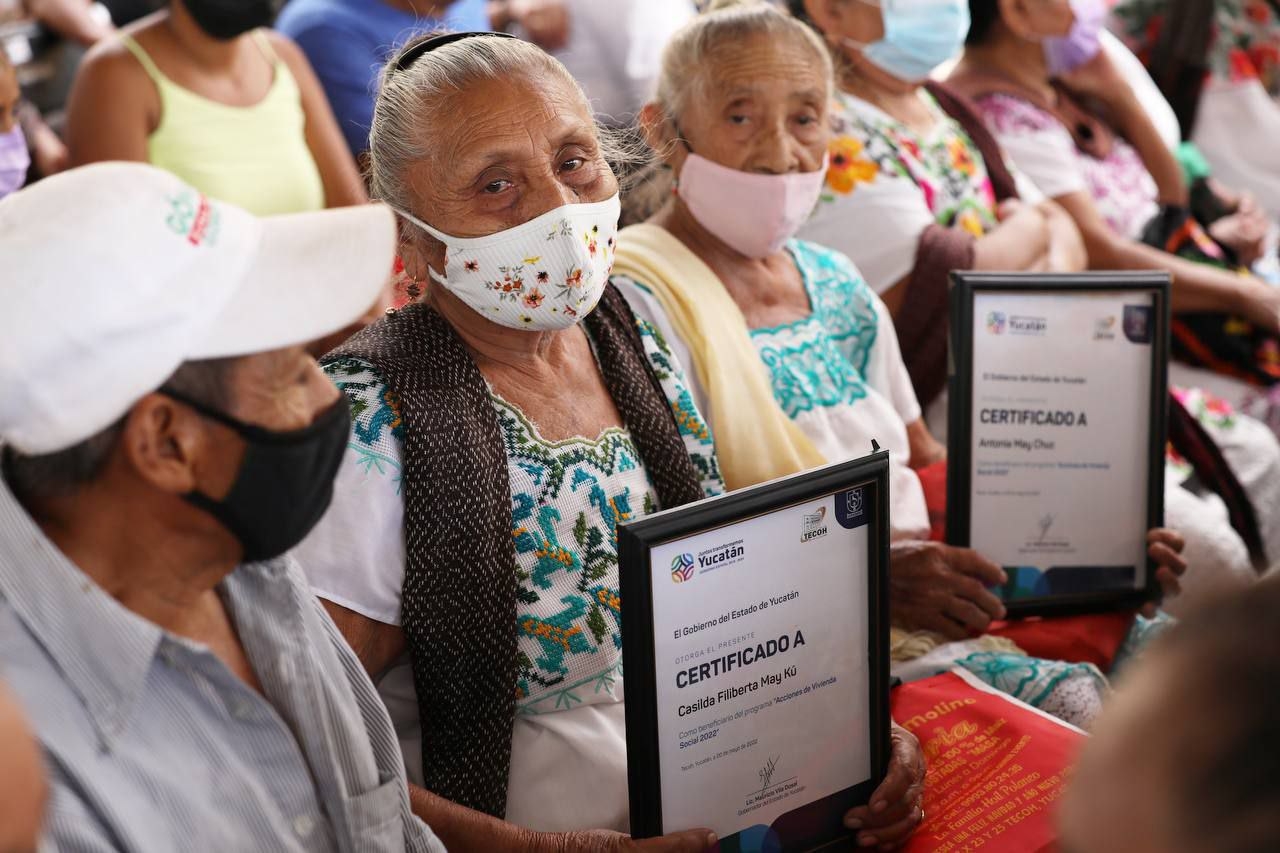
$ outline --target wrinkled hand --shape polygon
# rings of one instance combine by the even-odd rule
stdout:
[[[570,13],[564,0],[511,0],[510,13],[513,20],[523,28],[529,40],[548,51],[554,51],[567,46],[570,29]]]
[[[1156,578],[1162,589],[1165,598],[1174,597],[1181,593],[1180,577],[1185,574],[1188,564],[1181,554],[1185,545],[1185,541],[1181,534],[1174,530],[1165,528],[1154,528],[1147,533],[1148,554],[1157,564]],[[1148,618],[1154,618],[1159,605],[1155,602],[1148,602],[1141,610],[1142,615]]]
[[[861,830],[856,838],[861,847],[879,846],[879,850],[893,850],[901,847],[924,819],[922,804],[926,771],[926,764],[917,737],[895,724],[891,733],[891,750],[887,776],[873,794],[868,805],[855,808],[846,813],[843,823],[851,829]]]
[[[1007,576],[1001,568],[973,551],[933,542],[906,542],[894,544],[890,552],[890,606],[893,622],[909,630],[931,630],[953,640],[964,639],[986,631],[992,620],[1004,618],[1005,608],[999,599],[986,588],[1007,582]]]
[[[1236,255],[1242,265],[1251,266],[1263,256],[1270,222],[1266,212],[1260,209],[1254,199],[1247,193],[1236,197],[1235,212],[1219,219],[1209,226],[1208,231],[1217,242],[1231,249]]]
[[[536,845],[539,853],[702,853],[716,848],[718,841],[714,833],[704,829],[686,831],[649,839],[637,840],[621,833],[599,830],[565,833],[543,836],[549,843]]]
[[[998,230],[1011,229],[1021,236],[1019,241],[1031,246],[1038,246],[1034,259],[1017,271],[1022,272],[1046,272],[1052,269],[1053,234],[1049,219],[1038,206],[1028,205],[1017,199],[1010,198],[1003,201],[997,208]]]

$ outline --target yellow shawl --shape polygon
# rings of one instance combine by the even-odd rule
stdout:
[[[614,273],[624,275],[649,288],[662,305],[680,338],[687,344],[695,364],[691,365],[707,395],[715,420],[713,432],[722,473],[730,491],[825,465],[825,459],[776,401],[765,368],[751,340],[745,317],[714,272],[681,242],[662,227],[642,224],[628,227],[618,234]]]

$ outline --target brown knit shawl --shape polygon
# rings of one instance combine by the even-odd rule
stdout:
[[[418,303],[377,321],[324,359],[355,358],[371,363],[399,400],[404,425],[403,456],[406,558],[401,621],[411,658],[421,723],[424,782],[428,789],[454,802],[500,817],[505,814],[517,682],[516,557],[511,527],[511,491],[502,433],[487,385],[461,339],[432,308]],[[664,509],[702,499],[701,480],[686,450],[671,409],[645,355],[634,316],[621,294],[610,284],[598,308],[586,319],[605,383],[630,433]]]

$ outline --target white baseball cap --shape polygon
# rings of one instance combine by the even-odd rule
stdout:
[[[391,274],[395,248],[394,214],[380,204],[259,219],[236,207],[211,200],[167,172],[143,164],[103,163],[67,171],[0,200],[0,441],[28,455],[56,452],[88,439],[120,418],[144,395],[157,389],[183,362],[267,352],[317,339],[349,325],[371,306]]]

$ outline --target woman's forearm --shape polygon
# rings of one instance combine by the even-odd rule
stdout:
[[[1034,207],[1023,206],[1005,220],[996,229],[975,241],[974,268],[980,271],[1023,271],[1042,268],[1045,264],[1049,249],[1050,235],[1044,215]]]
[[[1121,94],[1109,108],[1117,129],[1134,146],[1157,186],[1159,201],[1163,204],[1184,207],[1189,204],[1189,193],[1181,167],[1174,154],[1165,143],[1156,126],[1132,91]]]
[[[1264,286],[1254,280],[1210,266],[1189,261],[1139,242],[1107,235],[1100,238],[1086,233],[1086,242],[1089,248],[1090,268],[1097,270],[1144,270],[1157,269],[1169,272],[1172,276],[1171,307],[1175,313],[1208,311],[1247,314],[1250,309],[1249,301],[1256,289]]]
[[[452,802],[411,783],[409,789],[411,811],[426,823],[449,850],[536,851],[550,851],[550,845],[545,845],[537,833]]]

